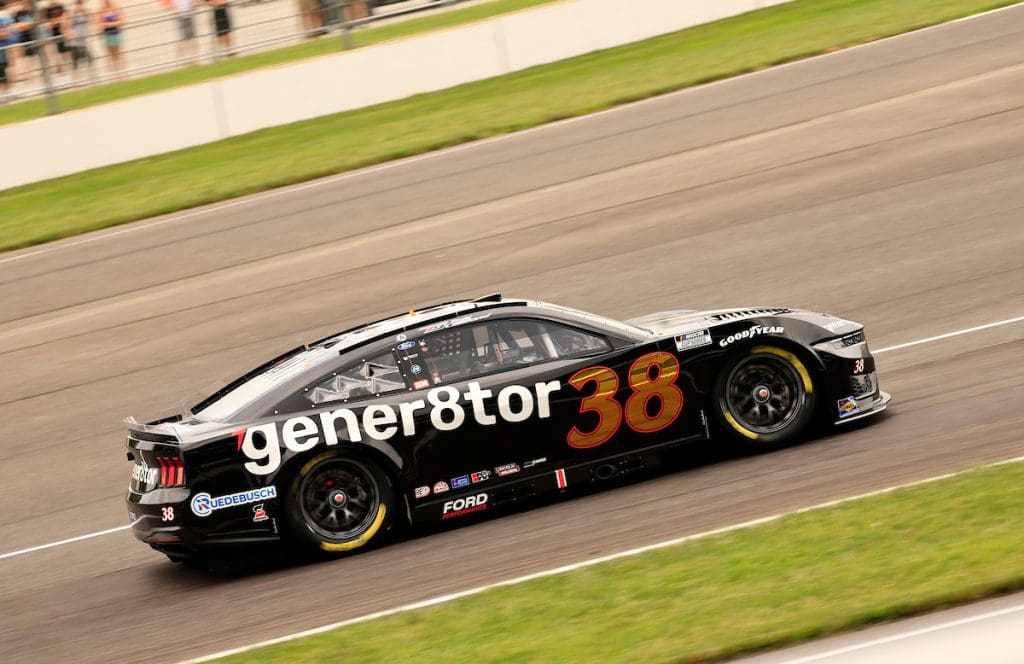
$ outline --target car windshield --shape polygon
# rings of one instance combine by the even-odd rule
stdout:
[[[627,338],[642,337],[646,337],[653,334],[652,330],[620,321],[615,319],[571,308],[544,302],[540,303],[543,307],[572,314],[576,317],[592,320],[609,328],[616,329],[622,332]]]

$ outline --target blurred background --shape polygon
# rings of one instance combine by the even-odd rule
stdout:
[[[456,5],[466,6],[482,0],[210,0],[0,0],[0,25],[6,22],[7,39],[0,39],[0,58],[6,58],[9,89],[0,101],[29,98],[206,63],[277,48],[331,35],[337,40],[337,48],[351,48],[354,44],[348,32],[369,25],[383,25],[425,12],[439,12]]]

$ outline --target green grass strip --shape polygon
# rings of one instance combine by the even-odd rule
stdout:
[[[1024,587],[1024,462],[980,469],[958,476],[828,508],[789,516],[767,524],[691,542],[563,574],[504,587],[442,605],[367,622],[229,658],[225,662],[420,662],[437,660],[484,662],[703,662],[793,642]]]
[[[342,51],[341,38],[337,33],[297,44],[208,64],[192,66],[174,71],[62,93],[58,95],[60,108],[65,111],[84,108],[139,95],[157,92],[187,85],[199,83],[264,67],[289,63]],[[475,22],[495,16],[557,1],[553,0],[492,0],[485,3],[409,19],[383,26],[364,28],[352,32],[356,46],[365,46],[399,38]],[[0,125],[46,116],[46,104],[42,98],[0,107]],[[131,53],[127,57],[130,65]]]
[[[15,248],[297,182],[583,114],[654,95],[936,23],[1014,2],[987,0],[798,0],[789,3],[656,38],[442,91],[257,132],[219,142],[12,189],[0,192],[0,250]]]

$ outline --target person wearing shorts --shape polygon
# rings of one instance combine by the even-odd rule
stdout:
[[[6,93],[9,89],[8,69],[9,61],[10,46],[14,43],[11,37],[11,31],[8,26],[12,25],[14,21],[13,17],[6,11],[6,4],[4,0],[0,0],[0,91]],[[0,102],[5,101],[0,98]]]
[[[179,31],[179,41],[177,47],[177,55],[179,59],[185,58],[194,59],[198,52],[195,40],[196,34],[193,12],[193,0],[173,0],[170,4],[175,13]]]
[[[90,66],[92,61],[91,55],[88,49],[87,41],[90,30],[90,15],[84,4],[84,0],[76,0],[66,18],[64,30],[66,44],[70,54],[73,77],[77,82],[79,78],[79,67]]]
[[[109,58],[111,71],[116,73],[120,71],[121,67],[122,26],[124,22],[123,15],[120,9],[113,0],[103,0],[101,9],[97,15],[98,29],[102,34]]]
[[[233,51],[231,34],[232,28],[228,7],[229,0],[206,0],[209,5],[213,8],[213,15],[214,29],[217,36],[217,40],[219,47],[229,55],[236,55]]]
[[[54,44],[56,55],[54,62],[57,73],[62,73],[69,60],[69,50],[66,43],[66,38],[64,34],[65,18],[65,7],[57,0],[42,9],[46,22],[46,27],[50,36],[54,38]]]

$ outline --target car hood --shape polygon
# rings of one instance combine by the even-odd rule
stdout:
[[[626,322],[647,329],[660,336],[672,336],[703,328],[711,328],[746,319],[772,319],[784,321],[787,326],[797,325],[805,330],[804,338],[809,344],[822,339],[850,333],[863,328],[862,324],[817,311],[779,307],[769,308],[746,307],[708,310],[671,310],[654,313],[632,319]]]
[[[649,314],[626,321],[631,324],[648,329],[657,334],[662,335],[689,330],[698,327],[706,327],[728,320],[739,320],[747,318],[793,312],[786,308],[765,308],[741,307],[709,310],[689,310],[683,309],[663,311]]]

